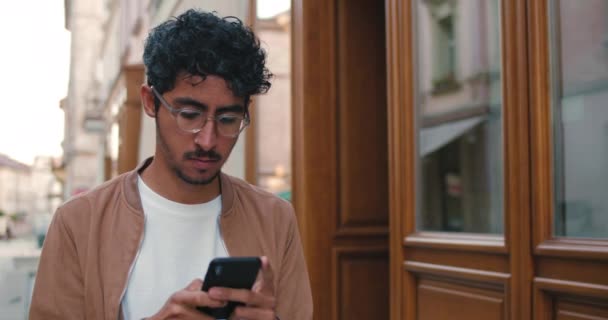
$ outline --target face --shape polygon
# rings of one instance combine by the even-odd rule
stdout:
[[[177,177],[188,184],[205,185],[214,181],[237,141],[238,137],[228,137],[221,135],[217,129],[217,122],[209,120],[198,133],[186,132],[178,126],[175,115],[161,104],[156,113],[154,105],[154,95],[149,87],[144,86],[141,91],[145,101],[145,112],[152,117],[156,117],[157,137],[157,147],[155,159],[159,161]],[[198,110],[205,113],[210,118],[228,114],[244,114],[245,98],[235,96],[221,77],[210,75],[203,79],[197,76],[179,75],[176,81],[175,88],[162,94],[162,98],[175,110],[180,110],[185,108]]]

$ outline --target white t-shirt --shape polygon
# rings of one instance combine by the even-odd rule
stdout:
[[[153,191],[139,177],[138,186],[145,217],[145,224],[143,240],[129,277],[126,291],[122,301],[122,307],[125,320],[138,319],[151,316],[160,310],[170,295],[184,288],[195,278],[203,279],[210,261],[215,257],[228,256],[219,231],[218,218],[221,211],[221,196],[203,204],[188,205],[174,202],[163,197]]]

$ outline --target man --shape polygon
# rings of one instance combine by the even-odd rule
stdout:
[[[196,307],[220,307],[233,300],[245,304],[235,309],[232,319],[312,319],[312,301],[308,277],[294,213],[290,204],[241,180],[222,173],[221,169],[242,131],[249,123],[249,103],[252,95],[267,92],[271,75],[265,66],[265,54],[253,33],[236,18],[220,18],[210,13],[190,10],[154,28],[146,40],[144,52],[147,80],[140,90],[145,113],[155,119],[157,140],[155,154],[136,169],[105,183],[89,193],[72,198],[59,208],[48,231],[40,261],[30,312],[30,319],[211,319]],[[260,256],[262,261],[260,275],[252,290],[215,288],[207,292],[201,291],[203,277],[210,259],[218,256]]]

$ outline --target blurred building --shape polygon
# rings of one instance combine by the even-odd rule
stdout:
[[[63,170],[65,170],[65,198],[69,197],[80,192],[85,191],[102,181],[99,177],[101,167],[97,150],[103,141],[98,133],[99,122],[92,116],[98,108],[99,102],[93,89],[95,81],[96,61],[102,42],[102,27],[104,23],[104,8],[101,0],[83,1],[77,1],[65,0],[65,28],[71,32],[71,50],[68,95],[61,104],[65,114],[65,136],[62,144],[63,150]]]
[[[52,157],[36,157],[32,165],[27,165],[0,154],[0,207],[2,224],[0,228],[0,236],[6,235],[7,219],[14,221],[11,225],[21,229],[21,233],[31,232],[33,228],[40,228],[36,231],[44,233],[49,216],[53,213],[62,201],[62,185],[52,172],[53,162],[60,162]]]
[[[139,94],[140,86],[146,81],[142,61],[144,39],[151,28],[161,22],[190,8],[214,10],[223,15],[232,15],[246,21],[248,17],[249,0],[231,1],[175,1],[149,0],[127,1],[113,0],[75,1],[66,0],[66,26],[72,33],[72,59],[70,85],[66,107],[66,134],[64,142],[66,178],[66,192],[68,196],[88,189],[118,174],[132,169],[139,163],[153,154],[155,141],[154,121],[143,113]],[[241,177],[245,176],[244,138],[241,138],[225,167],[226,171]]]
[[[256,18],[254,27],[263,47],[267,52],[267,66],[273,74],[272,87],[268,93],[255,98],[252,111],[253,123],[246,133],[251,136],[247,141],[247,149],[252,151],[253,155],[249,155],[253,161],[248,163],[247,171],[255,175],[247,177],[249,181],[289,199],[291,194],[292,162],[291,151],[292,147],[291,102],[291,11],[277,13],[271,17]],[[265,0],[259,0],[258,4],[263,3]]]
[[[52,173],[52,163],[58,161],[51,157],[36,157],[32,165],[26,165],[8,157],[0,154],[0,210],[9,215],[27,215],[46,214],[51,213],[55,210],[62,198],[62,189],[61,184]]]
[[[0,210],[6,215],[24,214],[30,211],[31,207],[31,202],[33,194],[30,189],[32,176],[32,170],[30,166],[19,162],[5,155],[0,154]]]
[[[46,156],[39,156],[34,159],[34,163],[30,167],[31,184],[27,187],[31,195],[29,206],[29,213],[32,215],[51,215],[63,201],[63,182],[53,173],[53,168],[60,165],[62,159]]]

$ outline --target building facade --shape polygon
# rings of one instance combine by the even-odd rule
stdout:
[[[21,163],[4,155],[0,155],[0,210],[6,215],[24,214],[30,211],[30,206],[32,195],[29,189],[31,182],[31,170],[30,166]]]
[[[77,1],[65,0],[65,27],[71,32],[70,67],[68,91],[68,95],[61,104],[65,114],[65,122],[64,139],[62,143],[63,151],[63,164],[61,169],[65,171],[66,179],[64,198],[67,198],[80,192],[88,190],[102,181],[97,177],[100,170],[97,151],[98,146],[102,143],[95,127],[96,123],[89,118],[97,110],[99,102],[93,89],[96,80],[93,76],[96,68],[96,58],[102,38],[102,28],[104,17],[103,5],[101,0],[87,1]]]
[[[289,199],[291,194],[292,180],[292,151],[291,86],[291,13],[290,10],[263,17],[258,13],[253,26],[261,42],[262,46],[267,52],[267,66],[273,74],[271,89],[268,93],[255,98],[252,111],[253,117],[252,125],[248,130],[247,149],[254,154],[247,154],[253,161],[247,162],[246,170],[251,172],[255,175],[246,177],[249,181],[283,197]],[[265,0],[257,0],[258,6],[264,4]]]
[[[7,237],[7,228],[11,228],[14,236],[16,231],[23,234],[33,231],[38,234],[45,233],[49,218],[59,205],[63,197],[63,185],[55,176],[52,171],[53,165],[58,165],[59,160],[51,157],[36,157],[32,165],[23,164],[7,156],[0,154],[0,237]]]

